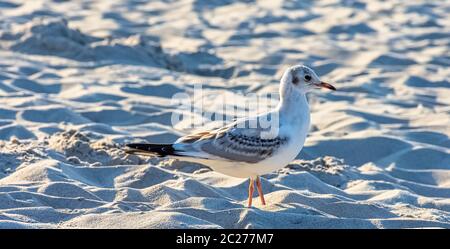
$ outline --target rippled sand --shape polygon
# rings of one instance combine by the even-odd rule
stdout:
[[[0,171],[0,228],[78,227],[129,228],[410,228],[436,227],[450,228],[450,55],[450,5],[444,1],[297,1],[246,1],[242,3],[230,1],[97,1],[76,3],[63,1],[0,1]],[[217,111],[217,99],[234,96],[233,103],[245,110],[246,98],[239,94],[277,92],[279,78],[286,67],[299,63],[309,65],[326,81],[333,82],[339,91],[311,93],[312,125],[306,145],[296,161],[278,172],[263,176],[263,185],[268,205],[263,207],[256,198],[252,209],[246,208],[247,180],[222,175],[200,165],[167,159],[141,158],[124,154],[121,144],[132,141],[171,142],[191,130],[184,122],[172,127],[171,115],[178,108],[170,100],[175,93],[193,94],[195,85],[202,82],[205,105],[209,111]]]

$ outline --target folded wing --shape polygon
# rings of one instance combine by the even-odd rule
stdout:
[[[199,157],[207,159],[217,159],[252,163],[256,163],[265,159],[271,156],[282,146],[287,142],[287,138],[278,136],[271,138],[264,138],[262,134],[265,130],[261,128],[249,128],[244,126],[240,126],[238,121],[216,130],[202,132],[186,136],[179,139],[174,143],[173,147],[178,154],[189,156]]]

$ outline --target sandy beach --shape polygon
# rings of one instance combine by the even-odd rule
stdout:
[[[0,228],[450,228],[450,3],[446,1],[369,1],[335,0],[311,1],[217,1],[195,0],[169,1],[65,1],[58,0],[8,1],[0,3]],[[130,156],[123,151],[123,144],[131,142],[170,143],[194,130],[187,122],[172,123],[172,116],[180,110],[172,97],[177,94],[192,96],[201,83],[203,95],[193,101],[202,102],[208,112],[223,114],[218,107],[222,99],[237,106],[236,117],[243,116],[248,110],[249,94],[263,95],[277,92],[283,70],[295,64],[305,64],[314,69],[320,77],[336,86],[337,92],[319,91],[308,95],[311,111],[311,127],[305,146],[296,159],[285,168],[261,177],[267,203],[264,207],[256,197],[253,208],[246,208],[248,180],[222,175],[202,165],[166,158]]]

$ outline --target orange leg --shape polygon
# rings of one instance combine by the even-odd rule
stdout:
[[[264,205],[266,205],[265,198],[264,200],[264,195],[263,193],[261,184],[259,176],[256,178],[256,182],[258,193],[260,197],[261,203]]]
[[[252,178],[250,178],[249,188],[248,199],[248,207],[250,208],[252,205],[252,198],[254,190],[254,182]]]

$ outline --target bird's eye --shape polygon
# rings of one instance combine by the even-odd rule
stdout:
[[[311,80],[312,77],[309,75],[305,75],[304,78],[306,82],[307,80],[307,82]]]
[[[295,85],[299,83],[299,78],[294,76],[292,80],[292,83],[295,84]]]

